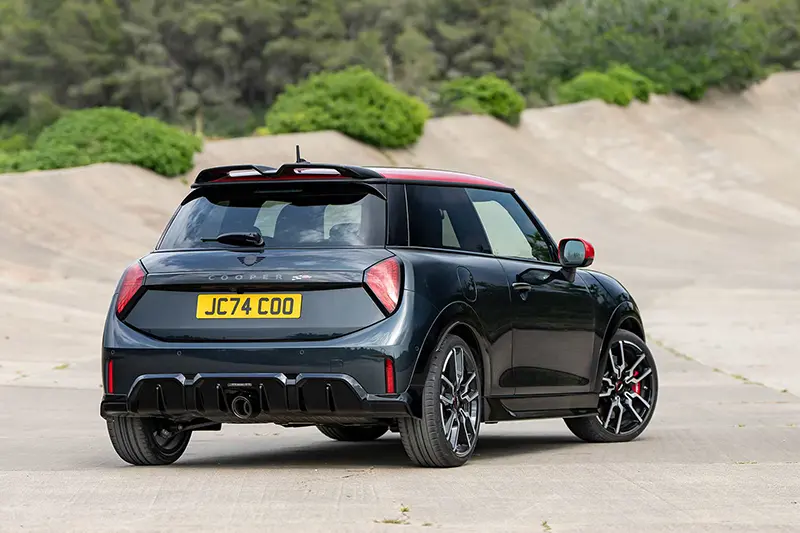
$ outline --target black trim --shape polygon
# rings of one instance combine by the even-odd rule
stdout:
[[[101,403],[101,415],[105,418],[122,415],[167,417],[176,420],[201,419],[224,423],[291,422],[302,422],[314,417],[383,419],[410,416],[410,399],[407,393],[392,395],[369,394],[352,376],[341,374],[301,373],[292,378],[282,373],[225,374],[223,373],[197,374],[190,378],[183,374],[151,374],[138,376],[127,395],[105,395]],[[245,419],[237,418],[232,411],[232,400],[239,396],[246,396],[253,404],[252,417]]]
[[[558,247],[556,242],[541,221],[535,214],[525,201],[521,198],[517,192],[512,192],[512,194],[523,210],[529,217],[535,226],[548,242],[551,251],[551,255],[556,258],[555,262],[539,262],[546,264],[556,265],[560,266],[560,262],[558,262]]]
[[[226,177],[232,172],[237,171],[255,171],[262,175],[277,170],[273,167],[253,164],[242,164],[238,165],[232,165],[212,167],[201,170],[196,177],[194,184],[197,185],[206,183]]]
[[[373,170],[362,167],[355,166],[320,163],[286,163],[276,169],[268,166],[248,164],[214,167],[202,170],[196,177],[193,187],[209,183],[229,176],[230,172],[243,171],[255,171],[266,178],[272,178],[294,174],[297,169],[313,170],[311,169],[336,170],[341,176],[359,179],[386,179],[382,175]]]
[[[407,201],[405,186],[401,184],[390,182],[387,188],[387,235],[386,246],[407,246],[409,241]]]

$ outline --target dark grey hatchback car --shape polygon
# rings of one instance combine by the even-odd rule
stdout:
[[[593,246],[580,239],[562,239],[557,246],[540,221],[512,189],[489,179],[456,172],[301,163],[280,166],[238,165],[203,170],[169,222],[154,251],[126,268],[113,297],[104,330],[102,364],[105,392],[100,406],[113,446],[123,460],[136,465],[170,465],[183,454],[194,431],[220,430],[222,423],[274,423],[289,427],[316,426],[325,436],[342,441],[369,441],[397,431],[411,461],[423,467],[463,466],[473,454],[482,424],[533,418],[563,418],[574,435],[589,442],[625,442],[642,434],[653,416],[658,391],[657,366],[647,346],[639,311],[631,295],[612,277],[584,269],[593,262]]]

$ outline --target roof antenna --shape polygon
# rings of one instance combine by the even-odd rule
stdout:
[[[308,163],[310,162],[304,159],[300,157],[300,149],[299,145],[296,145],[296,162],[297,164],[304,163]]]

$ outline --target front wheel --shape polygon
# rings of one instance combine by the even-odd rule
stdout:
[[[652,418],[656,405],[658,393],[658,376],[655,361],[645,342],[633,333],[625,330],[618,330],[609,344],[602,382],[597,416],[565,419],[566,426],[579,438],[588,442],[627,442],[635,439],[645,430]]]
[[[192,435],[190,431],[176,432],[174,425],[163,419],[119,416],[107,419],[107,428],[110,439],[115,450],[121,459],[133,465],[142,466],[167,465],[175,462],[182,456]]]
[[[401,418],[397,423],[402,442],[409,458],[419,466],[432,467],[452,467],[464,465],[473,454],[478,438],[481,419],[481,374],[474,355],[464,340],[457,336],[448,335],[439,349],[433,355],[422,395],[422,418]]]

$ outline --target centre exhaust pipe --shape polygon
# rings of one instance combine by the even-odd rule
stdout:
[[[248,419],[252,416],[253,411],[253,407],[250,399],[245,396],[239,395],[232,400],[231,407],[233,414],[238,418],[243,420]]]

